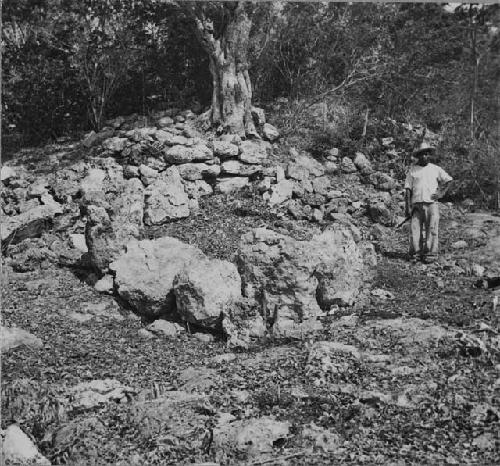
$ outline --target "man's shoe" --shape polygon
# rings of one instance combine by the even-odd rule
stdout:
[[[416,264],[418,262],[420,258],[418,254],[408,254],[408,261],[413,264]]]
[[[422,262],[426,264],[431,264],[436,262],[437,260],[437,256],[431,255],[426,255],[422,257]]]

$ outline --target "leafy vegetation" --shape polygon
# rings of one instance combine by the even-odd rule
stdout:
[[[369,4],[261,3],[255,6],[237,2],[205,3],[117,0],[75,2],[71,0],[8,1],[3,3],[3,57],[2,142],[6,150],[28,144],[37,144],[92,129],[100,129],[107,118],[134,113],[145,114],[163,107],[191,107],[198,111],[220,106],[216,99],[230,99],[213,118],[235,128],[235,117],[237,92],[213,93],[213,83],[229,79],[218,69],[222,66],[207,44],[227,48],[236,40],[238,53],[230,52],[248,72],[245,96],[265,108],[284,133],[329,140],[339,146],[366,148],[379,130],[377,123],[387,117],[404,122],[423,125],[440,134],[443,158],[456,167],[454,175],[464,180],[464,196],[475,195],[485,204],[496,205],[499,180],[498,98],[500,35],[498,31],[499,5],[452,6],[437,4]],[[246,37],[239,33],[250,26]]]

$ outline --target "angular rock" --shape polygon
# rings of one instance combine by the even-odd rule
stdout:
[[[249,140],[244,140],[240,145],[240,149],[239,160],[245,163],[250,164],[260,164],[264,162],[268,157],[268,153],[271,149],[269,142]]]
[[[315,193],[322,195],[327,195],[331,187],[331,183],[329,178],[325,176],[319,176],[321,177],[317,177],[312,180],[312,186]]]
[[[163,433],[163,439],[175,445],[188,439],[190,447],[199,451],[203,448],[206,429],[206,423],[212,418],[206,413],[209,406],[207,396],[181,391],[165,391],[161,397],[150,397],[154,399],[134,403],[130,407],[130,422],[136,427],[139,438],[145,440],[161,432]]]
[[[235,177],[231,178],[221,178],[217,180],[216,184],[215,191],[219,193],[226,194],[234,192],[240,190],[249,185],[249,181],[248,177]]]
[[[184,331],[184,328],[180,325],[176,323],[161,319],[157,319],[146,327],[146,330],[154,334],[169,337],[176,337],[180,333]]]
[[[11,349],[21,346],[25,345],[33,349],[42,347],[43,343],[41,339],[27,331],[17,327],[7,327],[2,325],[0,328],[0,344],[1,352],[5,352]]]
[[[222,163],[221,168],[221,173],[228,175],[245,176],[250,176],[263,170],[261,165],[251,165],[243,163],[237,160],[229,160]]]
[[[182,178],[189,181],[193,181],[200,180],[204,178],[214,178],[221,173],[221,167],[218,165],[211,165],[204,163],[187,163],[178,166],[179,173]]]
[[[323,176],[325,173],[325,169],[322,164],[309,155],[302,155],[295,152],[294,155],[294,163],[295,163],[304,168],[309,172],[309,176],[314,177]]]
[[[184,189],[178,170],[174,167],[166,171],[169,172],[164,180],[157,180],[145,190],[145,203],[144,220],[147,225],[160,225],[166,222],[182,218],[189,216],[189,199]]]
[[[92,168],[88,170],[86,177],[85,175],[80,184],[79,191],[82,197],[84,203],[89,203],[94,202],[95,199],[100,199],[104,198],[104,191],[105,189],[104,184],[106,177],[106,173],[104,170],[97,168]]]
[[[135,390],[122,384],[118,381],[114,379],[104,379],[102,380],[93,380],[89,382],[83,382],[71,388],[69,391],[73,408],[77,410],[92,409],[96,407],[111,402],[109,401],[125,402],[130,395],[135,393]]]
[[[223,160],[228,158],[237,157],[239,152],[238,146],[230,142],[224,141],[214,141],[213,143],[214,155],[218,157]]]
[[[255,125],[260,126],[264,125],[266,123],[265,112],[262,108],[252,106],[251,109],[252,118],[253,118]]]
[[[132,241],[127,245],[127,252],[110,265],[110,269],[115,272],[115,287],[119,295],[140,315],[154,318],[171,315],[175,312],[176,306],[173,288],[174,280],[178,273],[191,263],[205,259],[204,254],[197,248],[170,237],[165,237],[154,240]]]
[[[36,446],[32,441],[21,429],[17,424],[12,424],[6,429],[4,438],[2,444],[2,465],[4,460],[6,465],[26,465],[47,466],[51,465],[50,461],[39,452]]]
[[[289,436],[290,426],[288,422],[280,422],[271,417],[261,417],[261,418],[222,423],[215,427],[213,434],[213,448],[218,459],[226,458],[228,454],[234,457],[252,458],[267,453],[271,453],[275,444],[278,440],[284,440]]]
[[[334,305],[351,305],[361,300],[373,275],[374,252],[365,252],[366,243],[356,244],[352,227],[335,224],[322,233],[313,237],[310,241],[299,241],[264,228],[258,228],[242,236],[237,260],[242,282],[244,296],[257,301],[264,315],[273,315],[279,318],[290,319],[299,323],[314,317]]]
[[[395,213],[390,210],[385,203],[375,200],[370,201],[367,207],[369,218],[374,222],[379,223],[385,226],[393,226],[394,222]]]
[[[4,217],[0,225],[2,248],[2,252],[11,244],[15,244],[25,239],[38,236],[44,231],[50,228],[56,215],[62,214],[62,209],[60,205],[56,203],[53,205],[40,205],[32,208],[27,211],[15,216]]]
[[[173,285],[177,306],[177,310],[181,317],[188,322],[207,328],[216,329],[220,327],[222,316],[236,302],[241,298],[241,280],[235,265],[229,262],[220,260],[206,260],[190,264],[177,275]]]
[[[122,152],[125,148],[127,146],[128,140],[127,138],[116,137],[112,137],[103,141],[102,146],[105,150],[109,150],[109,151],[117,153],[118,152]]]
[[[201,161],[205,161],[209,160],[213,158],[213,151],[206,146],[202,144],[198,144],[191,147],[187,147],[182,145],[175,145],[169,149],[165,153],[165,161],[169,163],[176,164],[188,163],[192,162]]]
[[[289,163],[287,166],[286,172],[286,176],[289,178],[299,181],[307,180],[309,177],[310,173],[308,169],[304,166],[300,164],[296,163]]]
[[[213,194],[213,188],[208,183],[203,180],[196,180],[192,182],[188,181],[184,182],[184,187],[185,191],[191,199],[192,198],[197,199],[204,196]]]
[[[276,205],[281,204],[287,200],[292,198],[293,193],[294,189],[294,182],[285,179],[276,184],[271,186],[269,202],[270,205]]]
[[[302,204],[299,200],[293,199],[286,204],[288,212],[297,220],[305,219],[309,219],[312,214],[312,210],[310,206]]]
[[[108,274],[106,274],[99,280],[95,283],[94,288],[97,291],[103,293],[111,293],[113,290],[113,285],[114,285],[112,276]]]
[[[371,163],[368,159],[364,154],[360,152],[356,152],[353,162],[357,169],[363,173],[366,174],[370,173],[373,169],[372,168]]]
[[[390,191],[397,188],[398,184],[391,176],[385,173],[381,172],[376,172],[369,175],[368,179],[371,184],[378,189],[384,191]]]
[[[170,117],[169,116],[165,116],[165,117],[160,118],[157,122],[158,127],[161,128],[168,126],[170,126],[174,124],[174,120]]]
[[[280,134],[278,130],[272,125],[268,123],[264,123],[263,127],[262,128],[262,132],[265,139],[271,142],[273,142],[277,140],[280,136]]]
[[[143,227],[144,188],[140,180],[135,178],[124,181],[118,185],[116,196],[111,201],[111,215],[102,207],[91,205],[86,208],[88,219],[86,224],[85,235],[91,264],[103,273],[107,271],[109,263],[116,259],[124,250],[125,246],[130,239],[139,237]]]
[[[83,234],[69,234],[69,239],[71,246],[78,250],[83,254],[88,252],[88,248],[85,239],[85,235]]]
[[[344,173],[353,173],[357,172],[357,169],[353,161],[348,157],[343,157],[340,164],[340,170]]]
[[[160,175],[158,171],[143,164],[141,165],[140,165],[138,170],[141,180],[145,186],[148,186],[153,183],[158,179]]]
[[[1,181],[7,184],[9,180],[16,177],[16,171],[11,167],[4,165],[3,164],[0,170],[0,177]]]
[[[253,341],[263,338],[267,332],[266,323],[255,306],[252,306],[252,303],[245,299],[240,299],[235,305],[228,308],[224,314],[222,321],[222,327],[227,339],[227,343],[228,347],[237,348],[248,348]]]

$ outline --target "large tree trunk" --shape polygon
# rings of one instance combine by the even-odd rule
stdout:
[[[257,135],[251,114],[252,87],[248,71],[248,51],[250,30],[252,25],[251,14],[245,9],[245,2],[238,2],[234,4],[224,4],[220,7],[225,9],[226,25],[224,32],[216,38],[214,34],[212,21],[206,18],[201,7],[192,10],[197,29],[197,34],[209,56],[213,90],[210,117],[212,122],[215,126],[222,127],[224,131],[243,135]]]

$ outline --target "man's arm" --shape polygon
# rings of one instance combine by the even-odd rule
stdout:
[[[446,171],[439,167],[439,170],[437,180],[439,184],[439,186],[436,192],[431,197],[431,199],[437,201],[442,198],[445,194],[448,186],[453,179]]]

